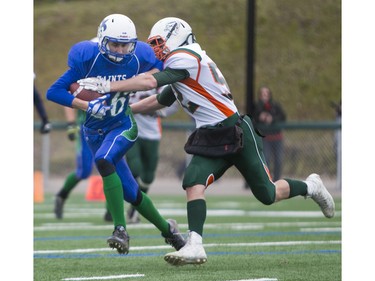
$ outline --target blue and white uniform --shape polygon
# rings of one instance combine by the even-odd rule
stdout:
[[[110,97],[107,101],[107,105],[111,105],[111,109],[107,111],[106,116],[102,118],[97,118],[90,114],[86,114],[86,119],[83,126],[84,136],[94,156],[95,163],[100,159],[104,159],[115,165],[117,173],[121,179],[124,193],[124,199],[131,203],[135,201],[137,196],[138,186],[132,175],[123,157],[134,143],[137,138],[137,126],[128,105],[129,99],[129,93],[125,92],[112,92]],[[69,68],[60,78],[59,77],[47,91],[47,99],[62,105],[71,107],[74,97],[68,92],[71,84],[81,79],[88,77],[100,77],[110,81],[116,81],[128,79],[139,74],[155,68],[162,69],[162,63],[156,59],[153,50],[148,44],[138,41],[136,46],[135,53],[131,60],[124,63],[115,63],[110,61],[99,52],[98,44],[91,41],[82,41],[72,46],[68,56],[68,64]]]

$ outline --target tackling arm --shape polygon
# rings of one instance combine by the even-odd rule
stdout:
[[[151,74],[150,72],[139,75],[129,79],[118,81],[113,81],[111,82],[102,78],[88,78],[82,79],[77,82],[86,89],[96,91],[100,93],[119,92],[146,91],[159,87],[177,82],[187,78],[190,76],[189,72],[185,69],[174,69],[166,68],[165,70]]]
[[[110,83],[110,92],[117,92],[122,91],[126,92],[131,91],[143,91],[150,90],[158,87],[157,82],[157,81],[152,74],[148,73],[144,73],[144,74],[139,75],[130,79],[118,81],[114,81]]]
[[[131,108],[133,113],[135,114],[139,113],[143,114],[152,113],[155,111],[164,107],[164,105],[160,104],[157,99],[157,95],[152,95],[136,103],[130,105]]]

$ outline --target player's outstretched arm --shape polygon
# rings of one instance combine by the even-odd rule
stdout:
[[[130,105],[131,108],[133,113],[135,114],[139,113],[144,114],[152,113],[157,110],[165,107],[165,106],[159,103],[157,99],[157,95],[152,95],[138,102],[134,103]]]
[[[102,78],[87,78],[77,81],[82,87],[88,90],[96,91],[100,93],[117,92],[124,92],[141,91],[150,90],[158,87],[157,82],[153,75],[149,73],[146,73],[139,75],[130,79],[119,81],[115,81],[111,82],[106,80]]]

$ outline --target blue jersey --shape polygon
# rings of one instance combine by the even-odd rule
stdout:
[[[69,69],[47,90],[47,99],[62,105],[71,107],[72,102],[74,98],[68,91],[70,85],[80,79],[88,77],[100,77],[112,81],[116,81],[128,79],[139,74],[155,68],[162,70],[162,62],[157,59],[151,47],[144,42],[138,41],[136,47],[135,54],[131,60],[126,64],[111,62],[100,53],[97,43],[90,41],[82,41],[72,46],[68,55],[68,63]],[[86,116],[85,126],[92,129],[107,128],[127,117],[125,113],[128,107],[129,93],[125,92],[113,92],[110,99],[106,102],[112,106],[103,119],[99,119],[90,115]]]

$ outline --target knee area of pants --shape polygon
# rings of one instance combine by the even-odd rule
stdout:
[[[108,161],[104,159],[100,159],[96,161],[96,163],[98,171],[102,177],[108,176],[109,175],[115,172],[115,168],[113,164]]]
[[[88,179],[91,174],[91,172],[89,173],[82,173],[80,178],[83,180],[87,179],[87,177]]]
[[[272,205],[274,203],[274,199],[273,201],[270,199],[266,199],[268,200],[262,200],[261,202],[265,205]]]
[[[262,193],[256,194],[256,197],[262,204],[267,205],[271,205],[275,203],[276,196],[275,192],[264,192]],[[265,190],[264,188],[263,190]]]
[[[267,194],[264,196],[262,196],[261,201],[260,199],[261,203],[263,203],[265,205],[271,205],[275,202],[276,196],[275,194]]]
[[[133,205],[134,206],[138,206],[142,201],[143,197],[142,193],[140,189],[139,190],[138,188],[137,193],[128,194],[124,194],[124,200],[129,203]]]

